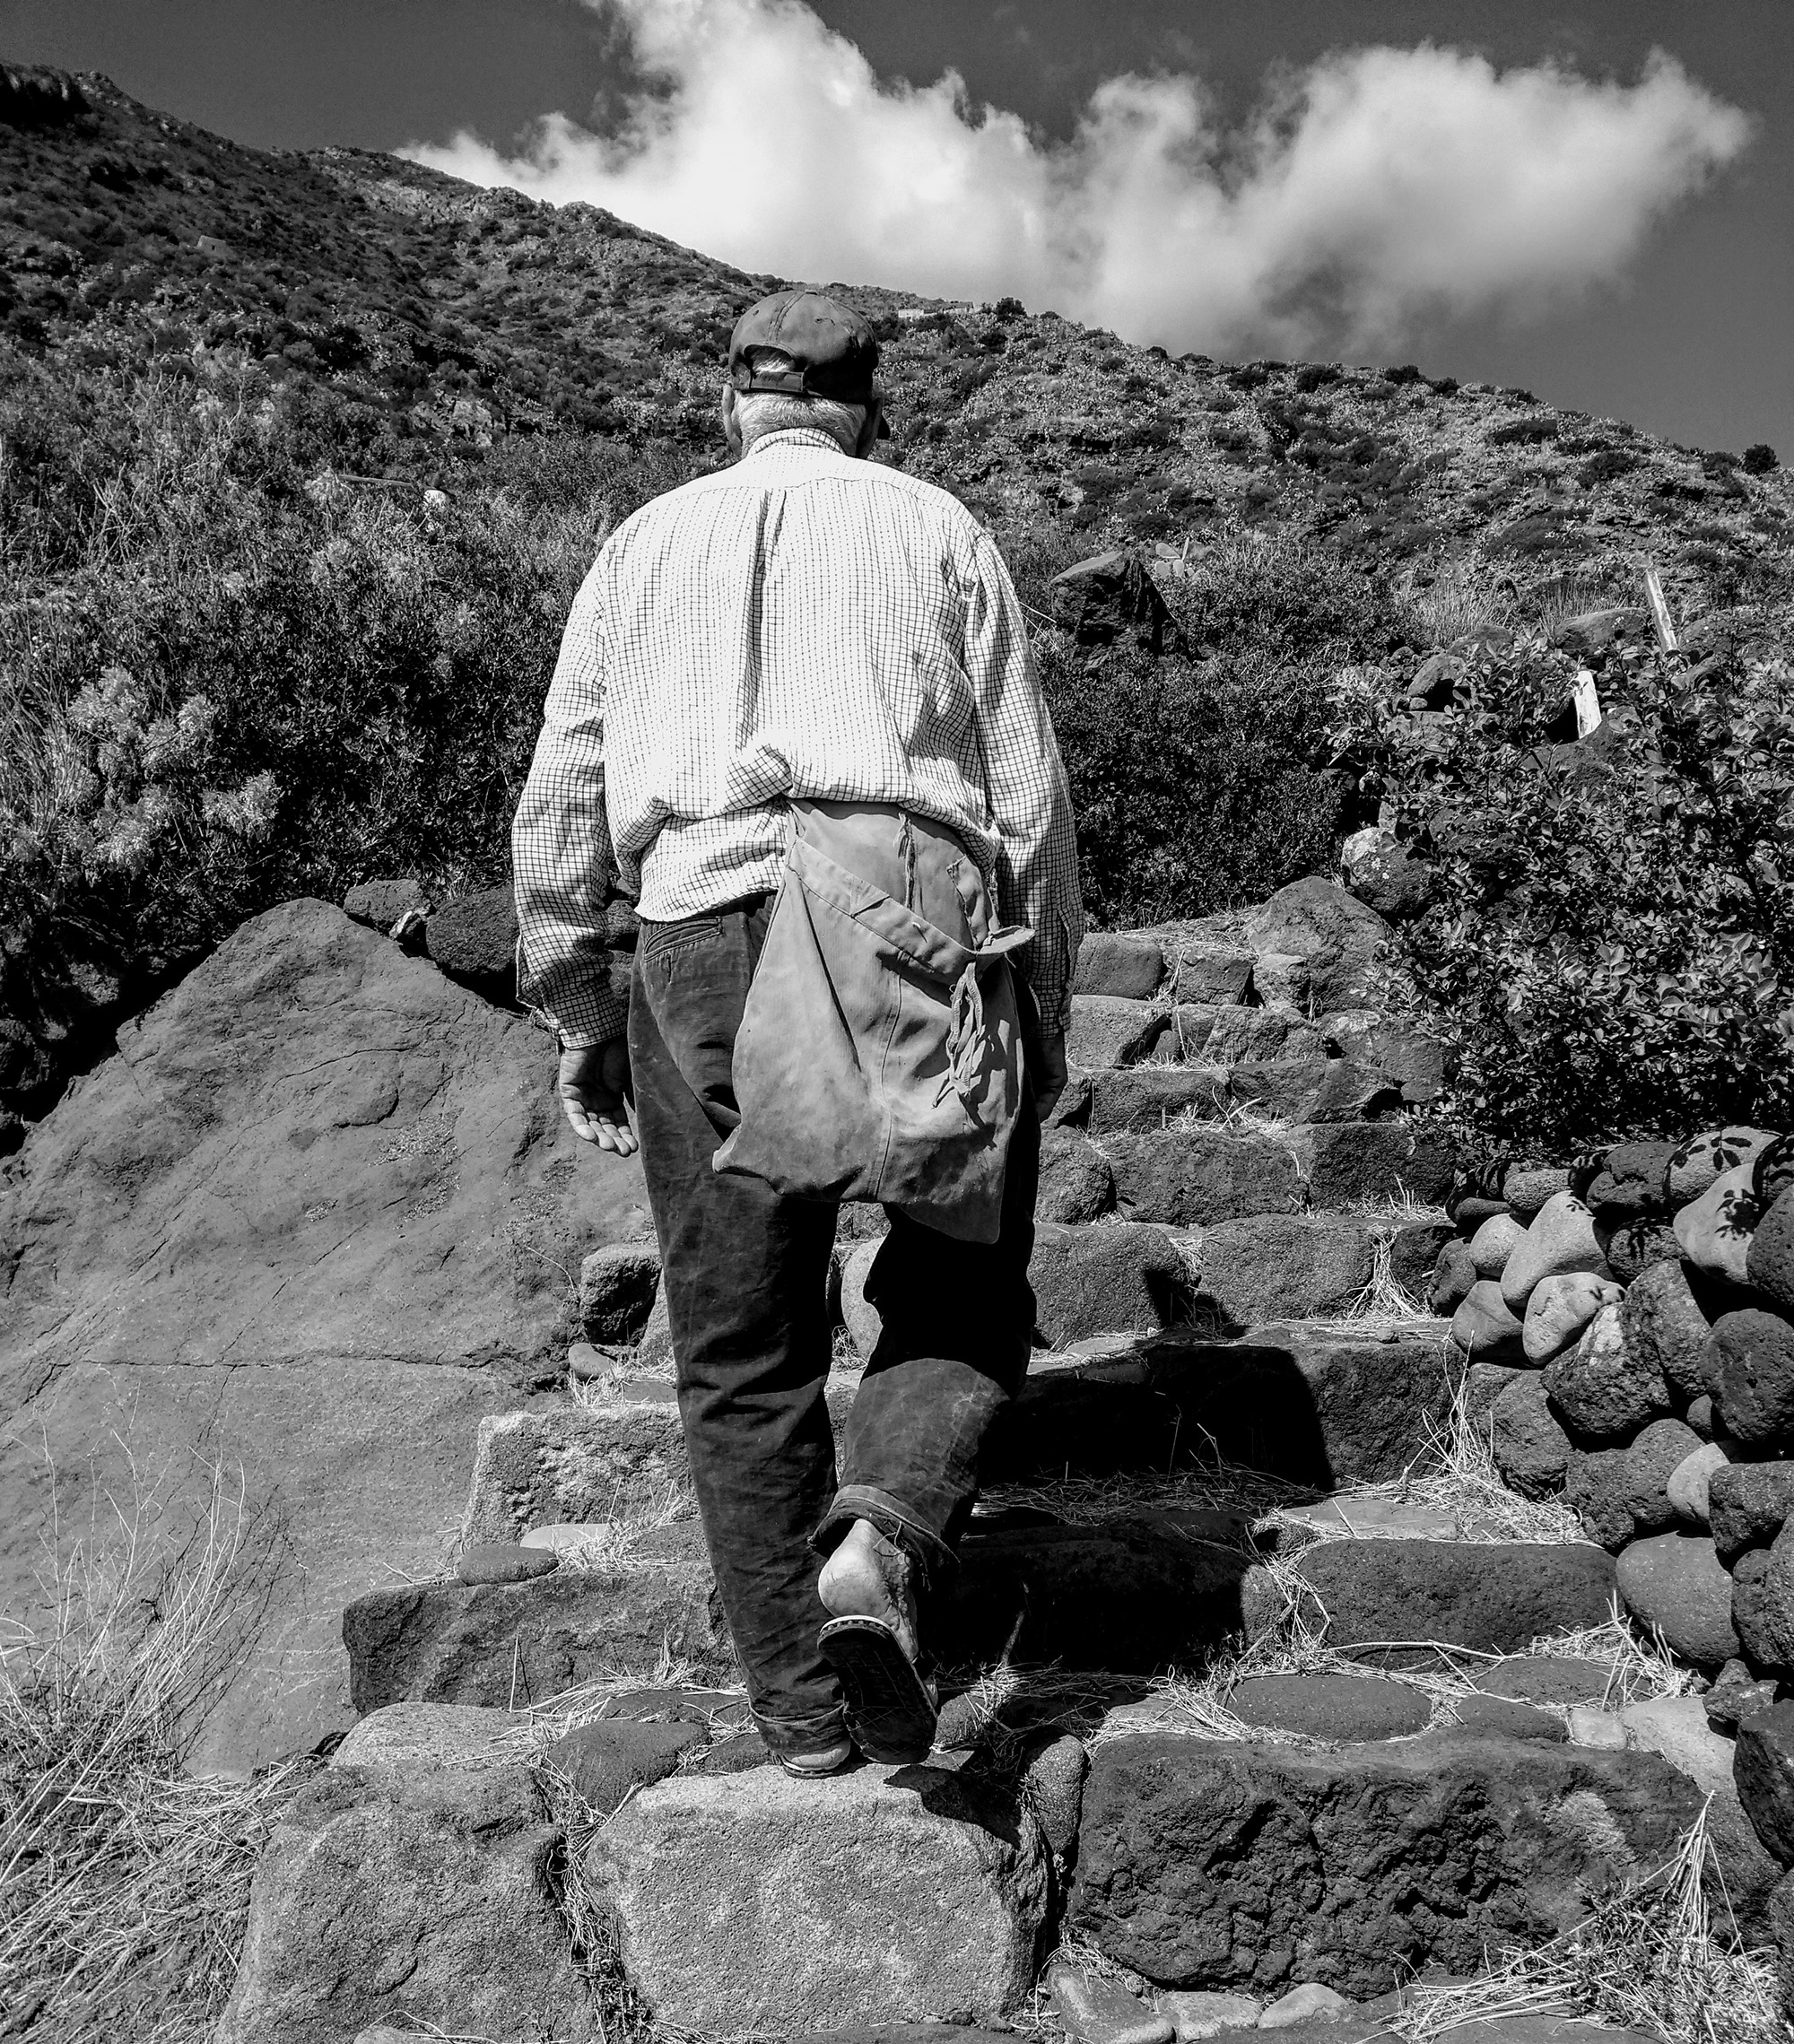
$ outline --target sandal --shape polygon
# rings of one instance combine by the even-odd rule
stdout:
[[[844,1737],[826,1747],[809,1752],[777,1754],[779,1764],[788,1774],[799,1779],[823,1779],[840,1771],[852,1760],[855,1749],[851,1741]]]
[[[865,1615],[834,1618],[821,1629],[818,1644],[842,1686],[850,1731],[860,1751],[872,1761],[887,1765],[912,1764],[927,1758],[933,1747],[938,1713],[934,1697],[888,1622]]]

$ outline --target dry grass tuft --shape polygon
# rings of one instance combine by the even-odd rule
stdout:
[[[1594,1908],[1581,1922],[1536,1951],[1504,1953],[1491,1968],[1465,1984],[1435,1987],[1416,1984],[1406,1989],[1389,2025],[1413,2044],[1431,2044],[1462,2025],[1518,2016],[1583,2015],[1670,2043],[1784,2044],[1790,2030],[1778,2010],[1773,1956],[1746,1952],[1733,1925],[1714,1926],[1707,1894],[1709,1879],[1723,1890],[1703,1809],[1675,1857],[1665,1866]]]
[[[234,1975],[256,1861],[283,1809],[320,1763],[301,1758],[244,1779],[187,1777],[183,1765],[205,1708],[239,1663],[262,1603],[277,1545],[214,1467],[207,1500],[185,1542],[170,1551],[152,1537],[170,1500],[151,1484],[105,1530],[45,1568],[42,1622],[12,1620],[0,1648],[0,1976],[15,2028],[61,2044],[154,2034],[160,2044],[202,2044],[221,2013]]]

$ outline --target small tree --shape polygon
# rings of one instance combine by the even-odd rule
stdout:
[[[1608,718],[1580,744],[1542,745],[1538,737],[1569,696],[1576,664],[1536,637],[1474,661],[1454,707],[1434,718],[1414,718],[1382,684],[1356,678],[1343,691],[1338,738],[1369,756],[1399,832],[1435,852],[1441,882],[1438,905],[1404,935],[1399,994],[1431,1012],[1457,1055],[1457,1074],[1444,1109],[1466,1133],[1519,1150],[1561,1155],[1600,1138],[1677,1135],[1735,1119],[1778,1122],[1794,1104],[1794,718],[1787,661],[1724,648],[1698,658],[1634,641],[1615,648],[1601,680]]]

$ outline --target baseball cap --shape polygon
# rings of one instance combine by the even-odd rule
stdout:
[[[739,392],[814,396],[862,405],[884,396],[875,378],[880,351],[871,325],[860,315],[833,297],[810,288],[797,288],[772,294],[748,307],[738,318],[731,336],[728,357],[729,379]],[[750,357],[755,349],[779,350],[794,366],[788,369],[757,369]],[[881,420],[880,437],[888,437],[889,429]]]

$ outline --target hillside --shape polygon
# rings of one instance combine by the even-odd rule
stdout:
[[[749,275],[581,204],[555,208],[365,152],[259,152],[141,107],[101,76],[0,69],[0,1111],[41,1112],[118,1020],[250,912],[379,874],[415,874],[434,897],[503,876],[504,838],[566,605],[602,532],[644,499],[722,457],[713,416],[722,347],[739,309],[786,280]],[[1366,805],[1334,752],[1335,674],[1369,671],[1398,696],[1424,659],[1467,631],[1546,626],[1581,608],[1637,602],[1642,559],[1659,564],[1676,613],[1782,635],[1794,605],[1788,545],[1794,488],[1767,449],[1710,453],[1419,368],[1178,360],[1008,300],[979,309],[837,283],[882,328],[894,437],[880,456],[954,491],[997,532],[1039,626],[1037,648],[1080,808],[1090,905],[1099,921],[1147,921],[1229,908],[1324,866]],[[1083,630],[1054,573],[1117,545],[1136,550],[1174,627],[1157,648]]]
[[[749,275],[579,204],[559,209],[366,152],[259,152],[140,107],[105,79],[10,69],[0,101],[0,303],[12,361],[133,371],[179,361],[200,380],[248,370],[294,400],[322,398],[372,469],[452,476],[457,460],[506,433],[597,432],[710,447],[718,353],[741,307],[787,280]],[[1749,475],[1732,455],[1666,445],[1619,422],[1549,409],[1528,394],[1393,369],[1179,360],[1009,302],[974,310],[861,285],[835,285],[885,329],[895,439],[888,457],[959,491],[995,523],[1062,525],[1100,541],[1169,538],[1221,517],[1296,519],[1387,561],[1468,548],[1514,571],[1594,567],[1608,552],[1653,549],[1673,570],[1727,595],[1764,578],[1785,542],[1791,501],[1784,475]]]

